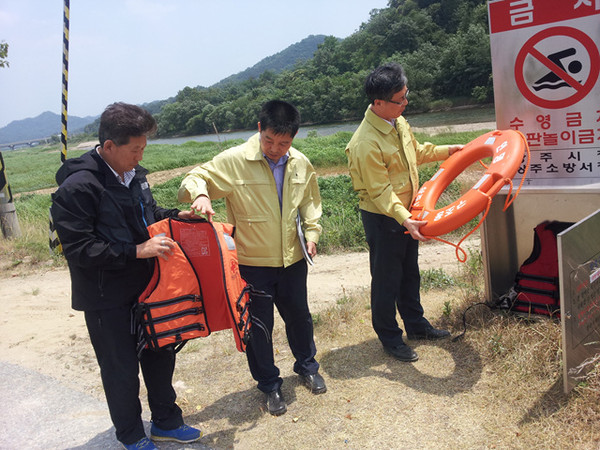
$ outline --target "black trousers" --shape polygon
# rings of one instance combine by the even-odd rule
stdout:
[[[372,324],[375,331],[384,346],[396,346],[402,343],[402,332],[396,319],[396,309],[402,319],[407,333],[414,333],[423,331],[432,325],[423,317],[424,313],[420,300],[420,276],[418,262],[418,241],[414,240],[409,234],[405,234],[406,228],[402,226],[394,219],[390,217],[361,210],[361,215],[370,254]]]
[[[251,336],[246,351],[250,372],[258,384],[258,389],[267,393],[278,389],[283,381],[274,362],[272,335],[274,323],[274,304],[283,320],[289,345],[295,359],[293,371],[299,374],[304,375],[318,372],[319,364],[315,359],[316,349],[313,334],[313,324],[307,301],[307,264],[302,260],[286,268],[280,267],[266,267],[240,266],[240,272],[243,278],[256,289],[261,290],[272,296],[272,299],[256,296],[252,297],[250,311],[254,319],[258,319],[267,328],[263,331],[259,326],[253,325]]]
[[[158,351],[144,350],[139,361],[136,352],[136,336],[131,334],[131,305],[126,305],[115,309],[85,312],[85,319],[90,337],[100,368],[101,376],[111,418],[116,430],[116,436],[119,441],[128,445],[136,442],[145,436],[141,414],[142,409],[139,397],[139,369],[140,365],[148,394],[148,399],[152,421],[158,427],[164,429],[175,429],[183,424],[182,412],[175,402],[176,394],[172,386],[172,378],[175,366],[175,353],[171,347]]]

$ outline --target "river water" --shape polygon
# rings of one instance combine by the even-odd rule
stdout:
[[[191,136],[168,138],[162,138],[149,140],[148,144],[163,144],[178,145],[189,141],[206,142],[222,142],[228,140],[241,139],[245,140],[257,132],[257,130],[248,130],[244,131],[238,131],[225,133]],[[348,122],[346,123],[325,125],[305,126],[301,126],[296,137],[302,138],[306,137],[309,132],[316,131],[318,136],[325,136],[334,134],[340,131],[347,131],[354,132],[357,128],[360,122]]]
[[[454,110],[419,114],[412,114],[407,118],[415,132],[422,130],[435,131],[428,127],[439,128],[446,131],[456,126],[450,124],[463,124],[470,125],[454,131],[466,131],[471,129],[475,130],[484,128],[495,129],[495,114],[493,104],[482,107],[464,108],[458,108]],[[202,135],[155,139],[149,140],[149,144],[165,144],[178,145],[189,141],[206,142],[220,142],[237,139],[246,140],[258,131],[250,130]],[[301,126],[297,134],[297,138],[305,138],[309,132],[316,131],[318,136],[326,136],[341,131],[355,132],[361,121],[353,121],[343,123],[320,125],[309,125]],[[479,126],[483,123],[484,127]]]

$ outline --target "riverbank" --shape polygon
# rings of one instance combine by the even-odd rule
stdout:
[[[148,140],[148,145],[161,144],[179,145],[189,141],[206,142],[218,142],[228,140],[241,139],[245,140],[255,133],[255,130],[246,130],[227,133],[192,136],[156,139]],[[421,133],[432,135],[455,132],[485,130],[491,130],[496,128],[496,123],[490,121],[486,122],[479,122],[464,124],[434,126],[418,127],[412,127],[413,132]],[[354,132],[360,122],[354,122],[345,124],[301,127],[298,133],[297,138],[306,138],[310,132],[316,132],[318,136],[326,136],[341,131],[345,131]],[[80,142],[74,149],[77,150],[88,150],[93,148],[99,144],[97,140]]]

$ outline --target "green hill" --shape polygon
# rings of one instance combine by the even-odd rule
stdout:
[[[222,87],[228,84],[241,82],[253,78],[257,78],[266,71],[270,71],[274,73],[279,73],[285,70],[293,69],[296,64],[306,61],[312,58],[319,45],[323,43],[325,39],[325,35],[311,35],[299,42],[291,45],[282,51],[271,56],[265,58],[253,66],[243,71],[228,77],[213,85],[212,87]]]

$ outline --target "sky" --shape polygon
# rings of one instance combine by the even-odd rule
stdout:
[[[118,101],[138,104],[170,98],[185,87],[209,86],[231,75],[239,72],[311,35],[323,34],[344,38],[357,31],[362,23],[368,21],[372,10],[387,7],[387,0],[305,0],[299,1],[257,0],[70,0],[68,83],[68,114],[81,117],[100,115],[108,104]],[[62,103],[63,13],[65,0],[0,0],[0,42],[8,43],[8,68],[0,68],[0,128],[13,121],[36,116],[46,111],[61,113]]]

